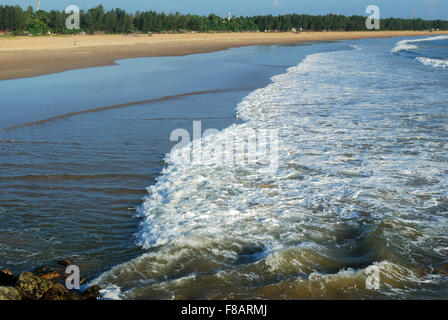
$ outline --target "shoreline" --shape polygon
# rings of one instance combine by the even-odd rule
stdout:
[[[50,263],[51,268],[47,268],[49,267],[47,266],[43,268],[39,268],[32,272],[35,274],[26,273],[15,274],[10,273],[7,269],[4,273],[8,276],[12,276],[10,277],[14,279],[10,281],[11,285],[7,286],[8,289],[13,288],[17,291],[15,293],[19,294],[21,295],[16,295],[16,297],[29,299],[36,299],[38,298],[42,300],[46,300],[44,299],[51,300],[61,299],[70,300],[80,300],[84,298],[91,299],[89,300],[94,300],[98,298],[98,295],[99,287],[96,288],[94,292],[95,296],[91,296],[87,297],[87,296],[82,297],[82,293],[78,292],[74,292],[69,295],[68,294],[61,286],[64,282],[63,283],[64,278],[50,279],[52,280],[46,279],[54,277],[54,273],[58,271],[53,270],[52,268],[60,268],[59,273],[60,274],[64,273],[63,272],[62,263],[61,266],[56,265],[54,266],[53,267]],[[92,109],[87,110],[85,111],[68,113],[57,117],[55,118],[50,118],[42,120],[44,121],[51,121],[54,119],[58,119],[62,117],[68,117],[82,113],[93,112],[118,108],[125,107],[130,104],[135,105],[135,103],[147,103],[154,100],[140,100],[135,102],[125,103],[114,105]],[[30,290],[24,290],[25,285],[22,284],[26,284],[27,288],[30,281],[32,286],[36,286],[35,285],[36,282],[38,286],[45,286],[45,287],[42,291],[46,290],[43,294],[42,297],[37,297],[29,295],[28,291],[32,291]],[[273,286],[269,286],[272,284],[267,284],[267,288],[265,291],[263,287],[262,289],[262,293],[267,292],[267,294],[271,294],[271,297],[275,298],[274,294],[277,294],[279,296],[277,292],[283,293],[280,291],[284,289],[280,286],[276,287],[276,282]],[[421,268],[416,271],[419,275],[419,278],[421,273],[423,275],[420,277],[425,277],[427,274],[431,275],[430,272],[426,272],[426,270]],[[358,275],[355,274],[353,278],[355,279],[356,280],[351,280],[352,278],[351,277],[348,281],[352,281],[356,283],[360,283],[357,278],[354,278]],[[318,78],[317,81],[310,81],[310,89],[313,85],[315,86],[319,81],[318,82]],[[441,269],[444,267],[442,266],[438,266],[437,272],[443,272],[447,269]],[[341,282],[341,285],[337,281],[336,286],[340,285],[340,286],[346,285],[346,282]],[[258,185],[258,188],[262,189],[265,186],[270,186],[268,185]],[[38,278],[42,278],[46,280],[52,281],[52,283],[38,279]],[[184,95],[176,95],[171,96],[176,98]],[[51,286],[49,285],[53,286],[51,288],[47,290],[46,286]],[[22,90],[18,92],[18,94],[22,94],[19,92],[27,92],[24,90]],[[337,43],[333,44],[329,43],[330,46],[334,45],[338,45]],[[28,52],[33,52],[33,49],[29,49]],[[36,123],[31,123],[29,124],[23,124],[26,125],[32,125]],[[397,268],[398,268],[402,267],[398,263]],[[302,50],[304,48],[299,47],[298,50]],[[411,268],[410,269],[410,273],[411,272],[415,271]],[[160,101],[162,100],[156,99],[153,101]],[[162,254],[168,254],[170,253],[164,253],[162,250]],[[202,56],[199,60],[203,61]],[[157,173],[157,176],[160,176],[160,173]],[[68,50],[66,49],[57,49],[60,50]],[[1,54],[1,50],[0,53],[0,58],[2,57]],[[380,239],[374,239],[380,241],[382,240]],[[332,275],[331,271],[328,275]],[[393,88],[393,85],[388,87]],[[18,285],[19,278],[21,278],[19,283]],[[395,282],[395,279],[390,280]],[[263,282],[260,286],[260,287],[263,286]],[[39,83],[39,79],[34,79],[38,81]],[[394,41],[393,38],[390,42]],[[95,47],[96,50],[99,47]],[[294,55],[288,55],[292,57]],[[77,90],[73,90],[74,93]],[[78,148],[76,145],[74,148]],[[347,239],[341,239],[345,241]],[[48,269],[44,271],[44,268]],[[282,270],[278,272],[283,272],[283,270]],[[349,286],[351,283],[353,282],[349,282]],[[138,288],[134,288],[137,290],[138,292]],[[362,298],[361,294],[360,296],[357,296]],[[198,91],[197,93],[202,93]],[[347,238],[349,242],[349,240],[351,239]],[[56,262],[54,263],[60,263],[58,262],[54,261]],[[439,269],[443,271],[438,271]],[[25,295],[22,293],[24,291]],[[310,80],[314,80],[316,79],[312,79]],[[65,149],[61,149],[59,150],[63,150]],[[317,255],[320,253],[316,253]],[[70,253],[68,256],[70,257]],[[70,263],[66,263],[64,264],[68,264]],[[407,269],[405,269],[406,271],[407,273]],[[331,291],[331,287],[329,287],[330,289]],[[330,297],[331,299],[331,295],[329,295]],[[421,35],[420,33],[418,36]],[[14,83],[13,88],[15,85]],[[288,293],[287,291],[286,296]],[[275,50],[277,50],[276,47]],[[323,127],[323,125],[320,126]],[[395,267],[395,265],[392,266]],[[34,288],[33,291],[35,291]],[[73,296],[70,295],[73,294]],[[334,40],[336,39],[331,39]],[[333,100],[328,100],[331,101]],[[53,153],[56,154],[58,153]],[[364,280],[363,278],[362,281]],[[55,286],[58,285],[57,287]],[[273,288],[275,289],[270,289]]]
[[[206,53],[246,46],[261,45],[294,44],[316,41],[329,41],[416,36],[439,35],[448,34],[446,31],[433,32],[413,31],[365,31],[361,32],[323,32],[283,33],[236,33],[186,34],[126,35],[72,35],[54,36],[0,38],[0,80],[6,80],[24,78],[56,73],[77,69],[115,65],[117,60],[134,58],[153,57],[183,56],[193,54]]]

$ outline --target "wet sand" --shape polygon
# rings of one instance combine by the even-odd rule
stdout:
[[[297,34],[293,33],[235,33],[189,34],[126,35],[91,35],[32,37],[8,37],[0,38],[0,80],[22,78],[54,73],[75,69],[102,66],[113,65],[115,60],[142,57],[167,56],[178,56],[216,51],[236,47],[255,45],[267,45],[305,42],[310,41],[341,40],[376,38],[415,36],[447,34],[447,32],[378,31],[370,32],[305,32]]]

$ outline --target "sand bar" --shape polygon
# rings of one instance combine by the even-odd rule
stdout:
[[[381,31],[372,31],[370,32],[305,32],[297,34],[293,33],[233,33],[199,34],[169,34],[141,35],[92,35],[29,37],[0,37],[0,80],[29,77],[82,68],[113,65],[115,60],[142,57],[165,56],[178,56],[216,51],[236,47],[255,45],[267,45],[305,42],[309,41],[342,40],[372,38],[398,37],[448,34],[448,32]]]

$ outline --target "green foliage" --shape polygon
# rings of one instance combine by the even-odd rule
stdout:
[[[153,32],[157,33],[170,31],[175,32],[195,31],[202,32],[279,31],[287,31],[293,28],[298,30],[313,31],[329,30],[334,31],[362,31],[366,30],[365,22],[367,17],[361,16],[348,16],[330,14],[322,16],[318,16],[291,14],[276,16],[232,17],[230,21],[215,14],[203,16],[175,13],[168,14],[152,11],[130,14],[121,9],[108,10],[107,13],[101,5],[80,13],[81,31],[88,33],[101,32],[110,33]],[[7,31],[17,34],[22,34],[27,31],[33,34],[44,34],[50,31],[54,33],[67,33],[80,32],[75,30],[67,30],[65,24],[68,14],[54,10],[47,12],[40,10],[36,13],[31,6],[25,11],[19,6],[7,6],[0,6],[0,30]],[[428,30],[433,29],[448,30],[448,21],[441,20],[427,21],[420,19],[403,19],[390,18],[381,20],[381,30]]]
[[[49,30],[49,29],[48,25],[37,19],[32,19],[30,23],[28,24],[27,28],[28,32],[34,35],[41,35],[46,34]]]
[[[26,12],[22,10],[21,6],[0,6],[0,30],[15,31],[22,31],[26,28],[28,20]]]

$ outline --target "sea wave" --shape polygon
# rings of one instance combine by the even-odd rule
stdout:
[[[423,57],[417,57],[416,60],[425,65],[430,66],[437,68],[447,68],[448,66],[448,60],[434,59]]]
[[[244,164],[236,165],[193,163],[181,157],[166,156],[167,165],[156,183],[148,188],[149,195],[138,211],[142,220],[140,231],[136,235],[138,242],[148,253],[116,267],[102,275],[94,282],[107,289],[104,293],[110,298],[143,299],[303,298],[324,297],[329,298],[385,296],[408,293],[429,281],[432,286],[443,278],[432,277],[424,265],[412,262],[432,254],[430,241],[447,230],[446,220],[436,220],[440,210],[444,208],[448,180],[441,178],[446,167],[442,159],[447,153],[440,144],[443,138],[433,115],[425,113],[432,104],[426,102],[420,88],[426,89],[416,73],[395,68],[393,74],[385,67],[384,60],[363,49],[313,54],[284,74],[273,77],[271,85],[251,92],[237,107],[237,116],[243,121],[201,141],[203,149],[212,149],[228,135],[238,140],[246,129],[277,129],[279,137],[279,168],[274,175],[260,170],[262,164]],[[364,289],[367,266],[378,266],[385,274],[382,291],[374,292]],[[441,237],[438,247],[445,243]]]
[[[444,40],[448,39],[448,36],[436,36],[434,37],[428,38],[414,39],[410,39],[404,40],[397,42],[396,46],[391,50],[391,53],[397,53],[403,51],[410,51],[417,50],[419,47],[415,44],[418,43],[428,41],[433,41]]]
[[[356,50],[362,50],[362,48],[356,45],[350,45],[350,47]]]

